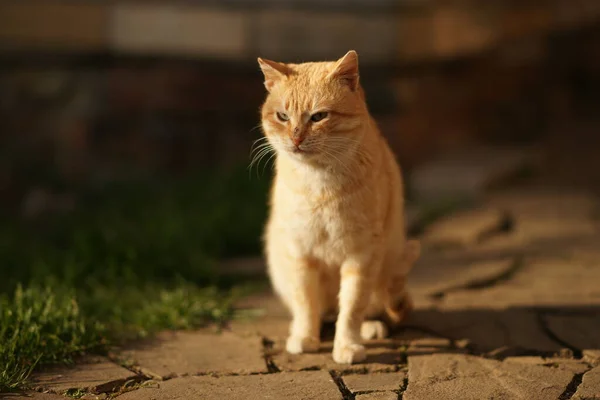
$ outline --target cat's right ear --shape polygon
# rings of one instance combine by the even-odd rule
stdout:
[[[274,61],[258,58],[258,62],[261,69],[264,75],[265,80],[264,84],[267,90],[270,91],[275,83],[289,74],[292,71],[286,65]]]
[[[353,92],[358,88],[359,81],[358,55],[355,50],[350,50],[340,59],[336,63],[334,67],[329,76],[335,78],[340,79],[346,83],[350,88]]]

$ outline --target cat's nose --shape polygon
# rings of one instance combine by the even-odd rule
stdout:
[[[305,137],[305,136],[301,131],[300,127],[295,127],[292,134],[291,139],[295,146],[298,147],[304,141]]]
[[[293,144],[297,147],[301,146],[300,145],[304,140],[305,139],[304,136],[300,135],[294,135],[292,138],[292,140]]]

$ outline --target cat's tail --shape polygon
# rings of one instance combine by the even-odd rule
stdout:
[[[421,254],[421,248],[420,241],[414,239],[406,241],[401,261],[404,267],[404,271],[408,274]]]
[[[392,297],[395,293],[386,292],[386,297],[384,300],[384,309],[387,318],[392,325],[396,325],[402,321],[406,315],[413,307],[411,298],[405,287],[406,282],[404,280],[402,296],[400,299]],[[419,240],[407,240],[402,257],[400,261],[402,265],[402,269],[408,274],[419,257],[421,253],[421,246]]]

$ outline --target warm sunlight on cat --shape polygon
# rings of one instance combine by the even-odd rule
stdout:
[[[325,314],[338,312],[332,358],[339,363],[354,363],[367,358],[361,340],[387,336],[387,329],[383,321],[394,324],[399,322],[410,308],[411,300],[404,288],[406,275],[419,255],[419,242],[406,240],[403,210],[403,186],[401,172],[393,154],[369,113],[359,81],[358,54],[351,50],[337,62],[286,64],[257,59],[265,77],[265,85],[269,93],[262,108],[262,126],[267,142],[263,147],[275,149],[276,157],[276,176],[272,187],[270,216],[265,233],[265,248],[271,280],[275,290],[292,313],[293,318],[286,348],[289,353],[313,352],[319,350],[321,321]]]

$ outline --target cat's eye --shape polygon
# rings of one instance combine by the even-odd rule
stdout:
[[[326,112],[319,112],[314,114],[310,116],[311,121],[316,122],[318,122],[324,119],[328,116],[328,113]]]
[[[289,116],[286,114],[281,112],[277,112],[276,114],[278,119],[283,122],[285,122],[289,120]]]

